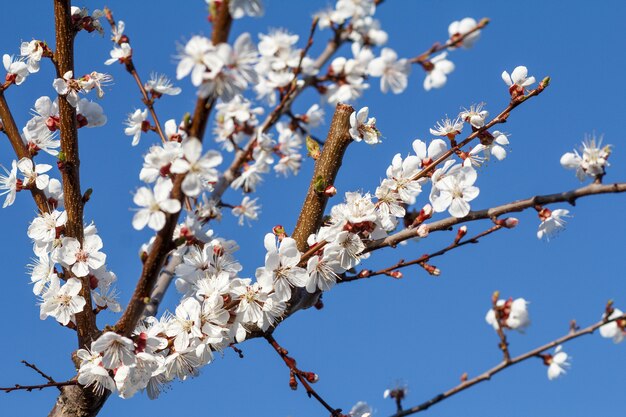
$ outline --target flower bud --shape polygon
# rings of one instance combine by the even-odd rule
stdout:
[[[438,268],[433,265],[428,264],[424,263],[422,266],[430,275],[434,276],[438,276],[442,273],[441,272]]]
[[[324,191],[324,194],[329,197],[331,197],[337,194],[337,190],[334,185],[328,185]]]
[[[414,221],[413,222],[413,226],[417,226],[424,222],[425,221],[431,218],[433,214],[433,209],[431,205],[430,204],[426,204],[420,211],[418,215]]]
[[[456,236],[454,242],[454,244],[458,244],[461,239],[467,234],[467,227],[468,226],[464,225],[459,228]]]
[[[429,233],[429,226],[425,224],[421,224],[417,229],[416,233],[418,237],[423,238],[427,237]]]
[[[394,270],[396,271],[392,271],[388,273],[387,274],[387,275],[395,279],[400,279],[404,276],[403,275],[401,271]]]
[[[294,374],[291,372],[289,380],[289,385],[292,390],[297,390],[298,385]]]
[[[273,233],[281,240],[285,237],[287,237],[284,227],[281,225],[276,225],[272,230]]]
[[[514,218],[510,217],[512,218],[498,219],[493,222],[498,226],[499,226],[511,229],[515,227],[519,224],[519,220],[516,218]]]
[[[303,375],[309,383],[316,383],[319,379],[318,375],[312,372],[304,372]]]

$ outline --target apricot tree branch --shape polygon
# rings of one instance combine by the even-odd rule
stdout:
[[[464,381],[460,384],[438,395],[423,403],[396,413],[391,417],[401,417],[417,413],[423,411],[440,402],[481,382],[489,380],[496,374],[512,366],[534,357],[538,357],[542,352],[580,337],[586,335],[594,333],[598,328],[608,323],[626,319],[626,314],[610,320],[602,320],[583,329],[571,331],[568,334],[513,358],[508,361],[502,361],[497,365],[481,374],[471,379]]]
[[[123,62],[127,71],[131,74],[137,85],[142,95],[142,100],[148,109],[153,119],[155,125],[154,128],[160,137],[163,143],[167,142],[167,139],[163,131],[154,107],[154,98],[149,97],[144,85],[142,82],[138,73],[131,55],[123,59]],[[105,7],[104,10],[105,16],[112,29],[116,29],[116,25],[112,12],[109,8]],[[124,42],[131,44],[127,37],[124,37]],[[123,43],[121,39],[119,43]]]
[[[487,18],[484,18],[479,21],[476,26],[466,33],[458,36],[453,36],[443,44],[437,43],[433,44],[433,46],[421,54],[409,60],[412,63],[420,64],[426,68],[428,59],[434,54],[443,50],[460,46],[465,39],[476,32],[484,28],[491,21]]]
[[[314,398],[327,410],[331,413],[331,417],[344,417],[340,409],[336,409],[328,404],[309,384],[317,381],[317,375],[311,372],[304,372],[297,368],[296,362],[292,357],[288,356],[288,351],[281,347],[273,337],[274,336],[268,334],[264,337],[275,350],[283,360],[290,370],[290,379],[289,384],[292,389],[297,389],[297,381],[298,379],[305,389],[308,396]]]
[[[151,249],[144,263],[141,275],[127,308],[115,326],[116,331],[127,336],[131,334],[135,326],[142,315],[146,306],[150,301],[151,294],[168,255],[174,247],[172,240],[173,233],[177,224],[180,212],[167,216],[164,227],[157,233]],[[202,140],[204,132],[214,101],[213,99],[198,99],[191,127],[188,135]],[[212,40],[215,44],[227,41],[232,20],[228,8],[228,0],[224,0],[220,6],[213,28]],[[185,196],[181,189],[185,174],[178,174],[174,179],[174,184],[171,197],[183,203]]]
[[[454,225],[484,219],[495,219],[504,214],[514,212],[520,212],[529,208],[533,208],[537,205],[545,205],[566,202],[574,206],[577,199],[584,197],[601,194],[620,193],[626,192],[626,183],[602,184],[597,184],[593,183],[570,191],[552,194],[535,196],[482,210],[472,211],[466,216],[461,218],[451,217],[436,221],[427,224],[429,231],[448,230]],[[374,251],[389,246],[394,247],[402,241],[413,238],[417,236],[417,228],[408,228],[384,238],[370,242],[366,247],[364,253]]]
[[[84,205],[80,184],[80,165],[76,116],[76,110],[67,100],[65,96],[59,96],[58,102],[59,110],[59,118],[60,140],[62,156],[62,167],[61,172],[64,196],[64,207],[67,214],[67,221],[65,225],[65,236],[77,239],[82,246],[83,241],[84,229],[83,209]],[[68,71],[74,71],[74,40],[76,32],[72,22],[70,0],[54,0],[54,8],[56,47],[55,57],[57,64],[58,77],[62,77]],[[80,347],[88,347],[99,331],[96,325],[95,315],[92,307],[90,286],[88,277],[81,278],[82,286],[80,294],[86,302],[82,312],[76,314],[77,333]]]
[[[428,272],[432,275],[438,275],[438,269],[429,270],[429,268],[425,266],[428,261],[435,257],[441,256],[454,249],[470,244],[474,244],[478,243],[480,239],[504,227],[500,225],[495,225],[490,228],[470,238],[460,241],[455,241],[451,244],[437,251],[430,254],[425,254],[416,259],[409,261],[400,260],[399,262],[389,267],[376,271],[372,271],[365,269],[362,270],[354,276],[344,276],[338,283],[355,281],[357,280],[369,278],[380,275],[386,275],[395,278],[401,278],[401,275],[396,273],[398,269],[414,265],[421,265]]]
[[[22,385],[16,384],[12,387],[0,387],[0,391],[3,391],[7,393],[14,391],[20,390],[24,390],[30,392],[34,390],[41,390],[45,388],[54,387],[59,388],[66,386],[74,385],[78,385],[78,382],[75,380],[68,380],[70,381],[58,382],[52,382],[44,384],[36,385]]]
[[[321,225],[324,212],[329,196],[324,192],[327,187],[334,184],[346,150],[348,146],[352,141],[349,131],[350,127],[350,115],[355,111],[351,106],[339,103],[336,108],[325,143],[320,155],[316,162],[309,188],[292,235],[300,251],[305,252],[307,248],[307,237],[318,230]]]

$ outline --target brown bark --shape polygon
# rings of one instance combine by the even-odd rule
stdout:
[[[104,404],[109,395],[108,393],[103,396],[97,396],[89,389],[85,389],[79,385],[61,387],[61,393],[57,399],[55,404],[48,416],[51,417],[91,417],[96,416]]]
[[[292,235],[300,251],[305,252],[307,248],[307,237],[318,230],[321,225],[323,216],[329,197],[318,189],[320,180],[323,188],[334,184],[346,150],[352,140],[349,133],[350,125],[350,115],[355,111],[351,106],[339,103],[336,108],[325,143],[320,156],[316,162],[312,179],[296,225]]]

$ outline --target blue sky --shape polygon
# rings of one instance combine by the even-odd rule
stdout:
[[[520,227],[496,233],[477,245],[463,248],[433,262],[443,271],[439,278],[432,278],[419,269],[406,269],[402,281],[380,278],[342,285],[325,295],[325,309],[300,312],[281,325],[274,335],[305,369],[320,374],[316,388],[333,405],[347,410],[360,399],[375,407],[375,416],[391,415],[395,405],[381,396],[384,390],[398,381],[409,384],[408,405],[419,403],[456,384],[464,371],[474,376],[500,361],[496,334],[483,322],[492,292],[529,299],[532,324],[525,335],[511,335],[511,350],[516,355],[565,333],[571,318],[583,325],[599,320],[606,300],[614,298],[618,307],[626,308],[626,283],[623,270],[626,229],[623,213],[626,195],[610,195],[581,200],[571,212],[567,230],[548,243],[536,240],[537,215],[533,212],[520,214]],[[362,143],[351,145],[336,185],[340,193],[353,190],[374,191],[394,153],[409,153],[413,139],[431,139],[427,129],[447,114],[453,116],[463,107],[483,101],[494,115],[508,104],[508,92],[499,74],[524,64],[535,77],[552,76],[552,84],[544,94],[517,109],[504,127],[512,142],[507,160],[480,169],[478,183],[482,193],[471,205],[478,209],[538,194],[569,190],[581,185],[572,173],[559,167],[559,156],[577,146],[586,133],[604,134],[605,142],[615,145],[606,181],[626,181],[626,167],[622,122],[626,97],[623,17],[626,7],[622,2],[525,2],[522,8],[506,2],[416,1],[388,0],[376,13],[399,56],[416,56],[436,41],[445,41],[449,22],[468,16],[493,20],[473,49],[451,53],[456,69],[442,90],[423,91],[421,68],[414,68],[409,89],[399,96],[381,94],[375,84],[356,105],[367,105],[384,135],[384,143],[374,149]],[[105,128],[80,131],[83,189],[94,187],[94,194],[86,209],[86,221],[95,220],[104,242],[110,268],[117,273],[124,303],[130,295],[141,267],[136,251],[150,234],[132,230],[132,192],[140,185],[138,174],[143,154],[156,137],[144,138],[136,149],[122,131],[126,114],[141,106],[139,92],[121,66],[104,67],[110,47],[109,38],[81,33],[77,41],[76,72],[108,71],[116,80],[101,102],[109,119]],[[522,364],[427,411],[429,416],[566,416],[613,415],[622,409],[626,348],[594,335],[573,342],[564,348],[573,358],[573,367],[563,379],[548,381],[545,368],[538,359]],[[259,339],[242,344],[243,361],[230,351],[202,370],[201,377],[177,384],[156,402],[140,394],[131,400],[110,399],[100,416],[134,415],[161,416],[183,413],[188,416],[326,416],[326,412],[302,391],[292,392],[288,385],[288,371],[272,349]],[[70,353],[76,344],[74,334],[51,320],[42,321],[24,268],[32,256],[26,229],[36,210],[28,194],[20,194],[15,205],[3,211],[0,222],[4,237],[0,253],[4,284],[0,296],[0,313],[5,333],[0,349],[2,371],[0,385],[39,383],[39,377],[18,362],[24,358],[60,380],[73,376]],[[108,1],[117,19],[124,19],[133,46],[135,63],[144,80],[152,70],[174,75],[176,46],[195,34],[210,34],[203,1],[184,2],[184,8],[165,1],[139,2]],[[238,240],[241,249],[238,255],[249,277],[263,261],[262,236],[278,223],[292,230],[313,168],[308,159],[298,177],[285,180],[270,176],[258,191],[264,215],[252,228],[239,228],[229,215],[214,228],[219,235]],[[41,5],[25,19],[24,4],[7,1],[0,16],[0,53],[18,53],[20,40],[43,39],[53,44],[52,3]],[[306,38],[312,13],[328,4],[328,0],[297,2],[267,0],[265,18],[236,20],[231,37],[247,31],[254,35],[271,27],[284,27]],[[45,65],[43,70],[6,94],[19,126],[25,124],[36,97],[52,94],[52,69]],[[54,404],[55,391],[0,395],[1,414],[35,416],[46,414]],[[380,251],[363,265],[375,269],[439,249],[455,237],[443,231],[418,244]],[[156,105],[162,122],[193,110],[194,94],[188,79],[178,83],[185,91]],[[0,163],[8,166],[13,156],[6,140],[0,142]],[[294,107],[303,113],[316,99],[306,94]],[[330,32],[318,32],[312,54],[324,46]],[[172,291],[164,305],[173,309],[179,296]],[[103,312],[98,324],[113,323],[117,317]],[[475,234],[490,226],[473,222],[468,229]],[[241,196],[231,191],[224,199],[236,203]],[[103,5],[92,2],[78,2],[94,8]],[[324,126],[315,133],[324,137]]]

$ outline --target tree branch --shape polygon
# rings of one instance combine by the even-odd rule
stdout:
[[[462,218],[450,217],[436,221],[427,224],[429,231],[446,230],[450,229],[453,225],[484,219],[494,219],[504,214],[514,212],[520,212],[526,209],[531,208],[538,204],[543,205],[564,202],[575,205],[576,199],[598,194],[621,193],[626,192],[626,183],[602,184],[596,184],[594,183],[580,188],[565,192],[546,195],[540,195],[478,211],[472,211],[466,216]],[[365,253],[377,250],[389,246],[394,247],[402,241],[416,237],[417,228],[408,228],[382,239],[369,243],[364,252]]]
[[[275,339],[270,335],[266,335],[265,338],[268,342],[275,350],[283,360],[288,368],[290,369],[290,386],[294,391],[297,387],[296,377],[304,387],[308,396],[316,399],[325,409],[331,413],[331,417],[346,417],[342,414],[341,409],[336,409],[328,404],[311,386],[310,383],[316,382],[318,378],[317,375],[311,372],[303,372],[298,368],[295,360],[288,355],[288,351],[281,347]]]
[[[44,384],[36,385],[22,385],[16,384],[12,387],[0,387],[0,391],[3,391],[7,393],[18,390],[24,390],[30,392],[34,390],[41,390],[45,388],[53,387],[60,388],[66,386],[74,385],[78,385],[78,383],[75,379],[63,382],[52,382]]]
[[[242,149],[238,150],[233,161],[229,167],[219,179],[215,186],[210,198],[214,201],[219,201],[231,184],[239,175],[241,168],[248,158],[256,144],[256,135]],[[315,76],[305,78],[305,83],[297,88],[291,95],[287,96],[284,102],[279,103],[280,113],[276,112],[276,109],[268,115],[261,125],[263,132],[267,132],[280,118],[284,114],[290,111],[291,104],[300,94],[307,87],[312,86]],[[315,61],[314,67],[319,69],[327,63],[337,50],[347,39],[347,31],[345,30],[336,34],[328,43],[324,50]],[[192,130],[204,133],[206,126],[206,120],[197,116],[210,103],[199,100],[192,122]],[[156,286],[158,288],[167,288],[173,276],[173,275],[166,271],[171,269],[167,266],[165,271],[159,275]],[[151,301],[151,310],[156,312],[161,299]],[[314,22],[310,31],[309,40],[313,36],[315,24]],[[196,126],[195,120],[205,121]],[[152,295],[160,296],[156,294],[151,294],[150,299],[152,300]]]
[[[448,40],[443,44],[436,42],[433,46],[423,53],[409,60],[411,63],[415,63],[420,64],[424,66],[428,59],[434,54],[441,51],[461,45],[464,40],[471,35],[476,32],[484,28],[491,21],[487,18],[483,18],[478,22],[476,26],[469,31],[462,35],[458,36],[454,36]]]
[[[59,96],[58,103],[59,107],[61,152],[63,153],[63,168],[61,172],[63,182],[64,206],[67,213],[67,221],[65,225],[65,235],[77,239],[82,245],[84,234],[83,204],[80,182],[79,169],[80,165],[76,119],[76,109],[70,105],[64,96]],[[55,56],[57,64],[58,76],[62,78],[67,71],[74,71],[74,38],[76,33],[72,24],[71,11],[71,5],[69,0],[54,0],[55,31],[56,37],[56,49]],[[80,279],[82,283],[82,288],[80,294],[86,302],[82,312],[77,314],[76,318],[79,347],[88,347],[99,331],[96,325],[95,315],[92,307],[90,286],[88,276]]]
[[[126,336],[130,335],[143,313],[146,306],[150,301],[150,297],[166,258],[174,247],[172,237],[179,218],[180,212],[168,215],[164,226],[157,234],[151,250],[146,260],[135,290],[124,313],[115,326],[116,331]],[[207,121],[214,103],[214,99],[198,99],[189,135],[202,140]],[[228,1],[223,1],[220,6],[213,30],[212,39],[214,43],[218,43],[227,41],[232,19],[228,10]],[[181,189],[185,174],[179,174],[174,179],[174,185],[171,197],[183,203],[185,196]]]
[[[355,111],[351,106],[341,103],[337,105],[321,155],[316,161],[313,176],[298,219],[292,235],[300,251],[305,252],[307,248],[307,237],[318,230],[321,225],[324,212],[329,196],[323,192],[326,187],[334,184],[346,150],[348,146],[352,141],[349,131],[350,127],[350,115]]]
[[[142,95],[142,100],[148,109],[153,119],[155,126],[154,126],[163,143],[167,142],[167,139],[163,131],[154,107],[154,98],[149,97],[144,85],[142,82],[138,73],[131,55],[123,60],[126,69],[131,75],[135,81]],[[116,29],[116,25],[112,12],[109,8],[105,7],[104,10],[105,16],[112,29]],[[130,43],[129,39],[125,38],[125,42]],[[122,43],[121,39],[119,43]]]
[[[511,359],[508,362],[504,361],[483,373],[456,386],[444,392],[421,404],[396,413],[391,417],[402,417],[424,411],[434,405],[481,382],[489,380],[496,374],[516,364],[537,356],[547,350],[582,336],[594,333],[601,326],[611,322],[626,319],[626,314],[610,320],[603,320],[580,330],[572,331],[568,334]]]
[[[426,254],[416,259],[409,261],[400,260],[399,262],[387,268],[376,271],[372,271],[365,269],[362,270],[354,276],[345,276],[337,283],[349,282],[369,278],[380,275],[385,275],[390,276],[393,278],[402,278],[395,273],[398,269],[414,265],[420,265],[432,275],[439,275],[435,271],[439,271],[438,268],[429,271],[429,270],[425,265],[429,260],[435,257],[441,256],[454,249],[470,244],[474,244],[478,243],[480,238],[484,237],[504,227],[500,225],[494,225],[494,226],[472,237],[462,241],[456,241],[444,248],[430,254]]]

